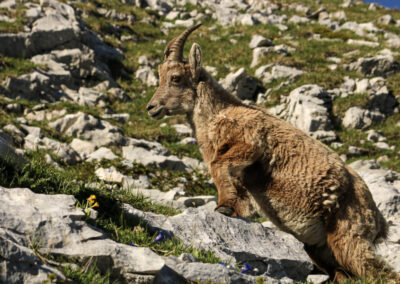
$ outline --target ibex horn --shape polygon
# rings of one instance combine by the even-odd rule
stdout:
[[[191,33],[202,25],[201,23],[194,26],[190,27],[183,32],[176,38],[170,41],[166,47],[164,51],[164,61],[170,60],[173,61],[182,61],[183,59],[183,50],[185,42],[188,37]]]

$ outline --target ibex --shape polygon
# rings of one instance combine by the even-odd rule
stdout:
[[[386,264],[375,256],[374,245],[387,237],[388,231],[387,223],[377,208],[365,183],[353,170],[345,165],[336,153],[320,142],[314,139],[282,120],[268,113],[262,108],[246,105],[222,88],[202,67],[202,53],[199,45],[194,43],[190,50],[188,62],[183,59],[183,47],[188,36],[201,25],[197,25],[187,29],[176,38],[169,42],[164,51],[164,61],[159,67],[160,84],[147,106],[149,117],[160,119],[167,115],[185,114],[194,129],[197,140],[218,190],[218,204],[216,211],[231,216],[248,217],[253,200],[266,216],[280,229],[293,235],[304,244],[304,248],[317,267],[329,274],[332,280],[340,282],[349,277],[355,276],[372,280],[385,278],[388,283],[400,283],[400,277]]]

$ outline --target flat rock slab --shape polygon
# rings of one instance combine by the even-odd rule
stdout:
[[[314,267],[303,249],[303,244],[299,242],[292,236],[274,229],[265,228],[259,223],[239,218],[231,218],[215,212],[211,210],[207,210],[202,207],[196,208],[190,208],[178,215],[170,217],[141,211],[136,209],[129,205],[124,204],[124,210],[127,215],[136,216],[141,218],[151,227],[157,230],[161,230],[168,234],[173,235],[180,239],[184,244],[213,252],[224,261],[233,264],[240,262],[246,262],[259,270],[259,272],[271,277],[283,278],[284,276],[297,280],[305,280],[307,276]],[[206,205],[209,208],[213,206]]]
[[[295,283],[292,279],[286,278],[276,279],[266,276],[255,276],[253,272],[241,273],[232,266],[224,266],[220,264],[216,264],[193,262],[182,262],[173,257],[166,259],[166,267],[164,267],[156,277],[154,284],[186,284],[188,280],[192,283],[208,283],[212,280],[212,283],[247,284],[262,283],[276,284],[285,283]]]
[[[108,238],[105,233],[81,220],[85,215],[82,209],[76,208],[74,197],[67,195],[52,195],[36,194],[28,189],[18,188],[11,189],[0,187],[0,283],[20,283],[21,279],[27,283],[41,282],[47,279],[47,273],[56,273],[59,279],[63,278],[61,273],[45,264],[37,257],[31,249],[32,246],[37,246],[40,254],[44,256],[48,255],[61,256],[68,258],[77,257],[84,265],[88,260],[93,261],[100,270],[104,272],[110,271],[123,277],[128,278],[138,274],[143,275],[155,276],[165,264],[164,259],[153,252],[148,248],[139,248],[118,243]],[[11,273],[17,275],[15,278],[9,278]]]

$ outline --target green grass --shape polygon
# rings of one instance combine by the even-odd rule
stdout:
[[[173,239],[163,242],[157,243],[153,243],[155,233],[147,228],[140,219],[126,219],[121,208],[122,202],[129,204],[140,210],[153,212],[170,216],[180,212],[172,208],[156,204],[149,201],[141,196],[135,196],[124,190],[110,190],[102,187],[96,188],[88,187],[86,184],[90,183],[94,177],[87,177],[85,181],[75,180],[80,176],[76,176],[73,170],[60,171],[44,163],[42,157],[37,153],[30,153],[29,163],[21,170],[17,170],[10,161],[4,160],[0,160],[0,185],[7,187],[28,187],[34,192],[38,193],[53,194],[69,194],[74,196],[77,200],[78,204],[85,205],[88,197],[93,194],[96,196],[96,200],[100,205],[97,210],[99,213],[99,218],[91,222],[96,226],[109,233],[112,239],[125,244],[134,243],[137,245],[149,247],[158,254],[165,255],[179,255],[184,252],[192,253],[202,261],[216,263],[220,261],[212,253],[184,246],[180,241]]]
[[[26,9],[24,5],[19,2],[21,1],[17,1],[17,5],[15,9],[10,10],[6,8],[1,8],[0,11],[0,15],[8,16],[10,19],[14,19],[14,22],[0,21],[0,33],[16,33],[21,32],[24,30],[24,26],[26,23],[26,18],[24,17],[25,11]]]
[[[29,73],[35,69],[36,65],[28,59],[7,57],[0,55],[0,82],[2,82],[5,78],[10,77],[17,77],[23,74]]]
[[[343,118],[346,111],[351,107],[369,108],[368,107],[370,102],[369,101],[369,95],[366,93],[363,93],[359,94],[352,94],[345,98],[337,97],[333,102],[333,114],[339,116]]]
[[[111,278],[110,272],[105,273],[105,274],[100,272],[96,265],[92,265],[89,269],[85,270],[84,268],[80,268],[69,265],[61,266],[58,267],[63,273],[67,278],[77,282],[77,283],[98,284],[120,283],[120,282]],[[52,281],[48,283],[53,283]]]

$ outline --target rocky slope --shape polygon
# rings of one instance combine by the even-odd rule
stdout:
[[[193,134],[182,116],[152,122],[146,115],[145,106],[158,84],[157,69],[166,43],[186,27],[201,21],[204,26],[190,38],[202,46],[206,68],[226,88],[246,103],[260,105],[333,148],[365,179],[378,206],[390,223],[390,239],[378,248],[379,254],[399,271],[400,235],[400,113],[400,57],[397,51],[400,46],[400,12],[359,1],[297,1],[261,1],[255,0],[227,1],[189,0],[57,1],[53,0],[27,1],[5,0],[0,5],[0,283],[36,283],[61,281],[83,283],[129,282],[134,283],[180,283],[213,281],[219,283],[292,283],[296,281],[322,282],[326,277],[314,269],[301,244],[291,236],[279,231],[263,217],[255,215],[251,220],[225,217],[213,211],[217,199],[215,187],[203,162]]]

